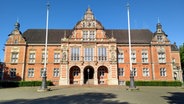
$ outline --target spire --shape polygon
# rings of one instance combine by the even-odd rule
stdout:
[[[20,25],[18,21],[18,18],[15,24],[14,23],[15,29],[13,30],[19,30],[20,29]]]
[[[84,16],[84,20],[94,20],[94,16],[92,11],[90,7],[88,5],[88,7]]]
[[[163,32],[162,29],[162,25],[161,25],[159,17],[158,18],[157,22],[158,20],[158,22],[156,26],[156,32],[158,33],[162,33]]]

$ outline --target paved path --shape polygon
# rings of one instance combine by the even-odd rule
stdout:
[[[0,104],[184,104],[184,89],[179,87],[138,87],[141,89],[138,91],[130,91],[126,90],[126,87],[120,86],[61,86],[58,87],[54,86],[56,87],[51,87],[52,91],[44,92],[37,92],[38,87],[29,87],[9,88],[1,88],[0,91]]]

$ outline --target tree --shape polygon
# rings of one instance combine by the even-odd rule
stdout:
[[[181,65],[183,72],[184,70],[184,42],[183,45],[180,46],[180,53]]]

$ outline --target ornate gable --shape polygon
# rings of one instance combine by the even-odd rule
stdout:
[[[157,22],[156,31],[154,34],[154,38],[153,36],[152,43],[155,44],[170,44],[170,42],[167,37],[167,36],[163,30],[162,31],[162,26],[159,22],[158,24]]]
[[[26,44],[26,42],[24,38],[23,39],[22,34],[20,30],[19,31],[20,25],[17,21],[14,26],[15,26],[15,28],[9,35],[9,37],[6,43],[7,44],[14,44],[12,45],[19,44]]]

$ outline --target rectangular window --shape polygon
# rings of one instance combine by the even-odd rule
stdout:
[[[89,36],[90,40],[94,40],[95,38],[95,31],[90,31],[90,38]]]
[[[142,51],[142,63],[148,63],[148,52],[146,51]]]
[[[160,68],[160,76],[166,76],[166,69],[164,68]]]
[[[35,63],[35,53],[29,53],[29,63]]]
[[[132,68],[132,70],[133,76],[137,76],[137,69],[136,68]]]
[[[80,49],[78,47],[75,47],[71,48],[71,60],[74,61],[79,61],[80,53]]]
[[[42,63],[44,63],[45,57],[45,53],[43,51],[42,56]],[[46,55],[46,62],[48,62],[48,52]]]
[[[122,68],[118,68],[118,75],[120,76],[124,76],[124,69]]]
[[[55,77],[59,77],[59,68],[54,68],[53,73],[54,78]]]
[[[162,36],[157,36],[157,38],[158,42],[162,42],[163,40]]]
[[[132,51],[131,55],[132,63],[136,63],[136,51]]]
[[[34,68],[29,68],[28,71],[28,77],[34,77]]]
[[[60,63],[60,53],[55,52],[54,55],[54,63]]]
[[[159,52],[158,55],[159,63],[165,63],[165,53],[163,52]]]
[[[98,60],[101,61],[106,61],[107,60],[107,56],[106,49],[105,47],[101,47],[99,48],[98,49]]]
[[[85,48],[84,51],[85,54],[84,59],[86,61],[93,61],[93,48]]]
[[[88,40],[89,36],[88,38],[88,31],[83,31],[83,40]]]
[[[124,53],[122,52],[123,53],[118,53],[118,63],[124,63]]]
[[[143,76],[149,76],[149,69],[147,68],[143,68]]]
[[[16,68],[11,68],[10,71],[10,78],[15,78],[16,76]]]
[[[11,58],[11,63],[17,63],[18,61],[18,53],[17,52],[13,52]]]

